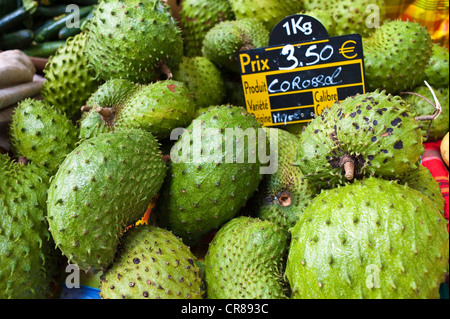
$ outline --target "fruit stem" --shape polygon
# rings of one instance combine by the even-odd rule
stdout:
[[[285,192],[280,193],[278,197],[278,202],[279,202],[281,206],[286,207],[290,206],[292,203],[292,198],[291,194],[287,191],[283,191]]]
[[[24,156],[19,156],[17,160],[17,162],[21,164],[26,165],[28,164],[28,159]]]
[[[168,79],[170,79],[174,76],[173,75],[170,69],[165,62],[161,62],[159,66],[159,70],[164,74],[166,75]]]
[[[82,111],[80,112],[89,112],[92,108],[92,107],[85,105],[83,106],[82,106],[80,110]]]
[[[346,179],[350,181],[353,180],[354,176],[354,168],[355,164],[354,163],[354,159],[350,156],[348,155],[344,155],[340,160],[340,166],[344,168],[345,175],[344,173],[344,175]]]
[[[432,102],[432,101],[425,97],[415,92],[402,92],[399,94],[408,94],[415,95],[421,98],[427,102],[435,108],[435,113],[434,111],[432,115],[424,115],[416,117],[415,118],[416,121],[431,121],[428,127],[427,133],[426,135],[428,139],[428,137],[430,128],[431,128],[432,121],[436,119],[442,112],[442,108],[440,103],[434,92],[433,88],[429,85],[427,81],[424,81],[426,85],[430,91],[434,99],[435,103]]]

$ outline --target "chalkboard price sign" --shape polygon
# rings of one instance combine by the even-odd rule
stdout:
[[[321,114],[324,108],[329,107],[335,102],[358,93],[365,93],[364,66],[362,44],[362,37],[358,34],[353,34],[335,37],[329,37],[323,25],[314,18],[304,15],[294,15],[285,18],[272,30],[268,47],[242,51],[238,52],[238,59],[247,110],[255,115],[258,120],[265,126],[273,126],[308,122],[316,116]]]

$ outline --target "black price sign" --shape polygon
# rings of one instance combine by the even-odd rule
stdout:
[[[363,60],[362,39],[359,34],[353,34],[328,38],[328,33],[321,23],[311,17],[303,15],[292,15],[279,22],[272,31],[268,47],[242,51],[238,52],[238,59],[247,110],[255,115],[258,120],[265,126],[272,126],[307,122],[337,101],[341,101],[347,97],[359,93],[365,93],[364,64]]]

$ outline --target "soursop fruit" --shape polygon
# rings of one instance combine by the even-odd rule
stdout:
[[[396,20],[386,22],[378,28],[368,37],[363,39],[364,57],[366,84],[367,91],[373,91],[376,89],[384,89],[392,94],[397,94],[405,90],[410,90],[423,82],[425,75],[425,69],[427,68],[432,52],[432,40],[426,28],[415,22]]]
[[[424,141],[434,141],[441,140],[449,130],[449,87],[442,89],[434,90],[436,97],[439,101],[442,113],[437,118],[432,121],[418,121],[421,128],[425,135],[424,137]],[[433,115],[435,112],[435,107],[426,100],[419,96],[412,94],[406,94],[403,98],[409,105],[410,111],[414,117]],[[435,103],[433,95],[427,86],[423,85],[418,87],[413,90],[413,93],[416,93],[426,98],[433,103]]]
[[[283,0],[279,1],[269,0],[261,0],[257,1],[247,0],[229,0],[232,10],[234,13],[237,20],[249,18],[253,18],[262,23],[267,30],[271,31],[279,21],[287,16],[292,15],[298,12],[302,9],[302,1],[294,0]]]
[[[310,16],[314,18],[320,22],[326,29],[328,33],[329,36],[332,37],[336,35],[336,22],[333,17],[333,13],[331,11],[323,9],[316,9],[307,11],[303,12],[298,13],[309,16]]]
[[[234,218],[221,227],[209,245],[205,258],[205,279],[208,299],[288,299],[288,287],[283,278],[284,265],[288,249],[288,235],[278,226],[268,221],[262,221],[256,218],[242,216]]]
[[[103,270],[111,264],[121,234],[125,227],[137,221],[143,216],[150,201],[157,193],[163,182],[166,172],[166,166],[161,157],[158,142],[151,134],[142,130],[120,130],[108,133],[104,133],[83,142],[68,155],[52,180],[48,196],[48,218],[50,231],[57,246],[68,259],[70,263],[77,264],[80,269],[94,272]]]
[[[331,29],[333,32],[328,31],[330,36],[336,36],[357,33],[364,37],[370,36],[375,29],[385,21],[386,15],[386,0],[380,0],[363,1],[359,0],[335,0],[331,1],[307,0],[303,2],[304,9],[314,16],[315,12],[323,11],[333,18],[335,27]],[[325,19],[327,19],[326,15],[321,14]]]
[[[357,298],[372,299],[377,298],[394,299],[439,298],[439,287],[448,272],[449,244],[445,218],[427,197],[415,190],[392,181],[374,178],[368,178],[351,184],[322,192],[305,211],[292,231],[292,236],[286,266],[286,277],[290,284],[293,298],[320,299],[352,299]]]
[[[226,93],[224,80],[221,72],[213,62],[202,56],[198,56],[194,57],[183,57],[183,59],[179,66],[179,69],[175,71],[173,79],[185,83],[189,89],[197,109],[222,104]]]
[[[317,192],[314,186],[308,183],[299,167],[293,165],[296,160],[296,151],[300,142],[298,137],[284,130],[273,128],[264,128],[269,137],[272,134],[276,134],[278,148],[274,149],[271,148],[271,155],[277,159],[277,170],[273,174],[265,175],[259,186],[258,190],[250,201],[249,205],[255,212],[255,216],[263,220],[268,220],[278,225],[287,232],[290,228],[294,226],[299,217],[315,196]]]
[[[421,163],[417,163],[418,168],[414,170],[409,171],[399,178],[399,183],[419,191],[419,192],[428,197],[442,214],[444,213],[444,209],[445,201],[441,191],[440,185],[433,176],[427,167],[423,166]]]
[[[180,11],[180,26],[182,30],[184,45],[184,55],[188,57],[201,56],[202,54],[202,43],[206,34],[213,26],[222,21],[230,20],[234,20],[235,17],[228,0],[184,0],[181,4],[182,8]]]
[[[172,70],[176,69],[181,61],[183,53],[183,42],[180,29],[170,12],[170,7],[160,0],[113,0],[111,1],[100,1],[88,26],[89,31],[86,46],[86,52],[90,64],[96,72],[97,76],[105,81],[114,78],[123,78],[138,83],[145,84],[165,76],[170,79]]]
[[[80,107],[83,106],[89,97],[97,88],[101,84],[101,80],[95,78],[95,72],[88,65],[88,60],[86,54],[86,50],[87,32],[82,32],[72,37],[68,38],[63,46],[59,48],[55,54],[50,58],[44,69],[45,80],[42,87],[41,92],[42,97],[48,104],[53,105],[58,109],[65,113],[71,119],[77,119],[80,115]]]
[[[238,68],[237,53],[242,50],[247,50],[267,46],[269,39],[269,32],[262,23],[252,18],[228,21],[224,21],[217,24],[207,32],[204,39],[202,49],[202,54],[221,68],[225,68],[237,73],[239,72]]]
[[[46,218],[47,208],[46,202],[49,183],[49,175],[46,169],[33,163],[25,161],[21,158],[15,162],[6,155],[0,154],[0,287],[0,299],[43,299],[52,297],[52,288],[56,281],[58,261],[61,255],[55,248],[54,242],[48,229],[48,224]]]
[[[51,174],[55,173],[67,154],[69,154],[75,147],[78,140],[77,136],[78,134],[76,127],[67,116],[58,109],[42,100],[28,98],[18,103],[11,118],[10,129],[10,139],[13,151],[16,156],[24,156],[29,160],[39,165],[43,165]]]
[[[336,24],[335,35],[337,36],[355,33],[360,34],[363,38],[369,36],[385,21],[386,15],[386,0],[345,0],[343,1],[331,1],[331,11]]]
[[[139,86],[129,80],[123,79],[111,79],[102,84],[98,88],[89,98],[86,104],[83,108],[84,112],[79,122],[79,136],[81,140],[96,136],[102,133],[111,132],[114,128],[114,115],[115,111],[120,109],[123,103]],[[105,112],[110,112],[110,116],[106,116]]]
[[[161,190],[156,207],[156,216],[158,224],[173,231],[176,235],[181,237],[185,243],[191,246],[195,245],[209,233],[222,225],[236,215],[257,188],[261,178],[260,171],[261,164],[256,155],[259,146],[257,129],[261,127],[260,123],[256,121],[255,117],[243,108],[229,105],[222,105],[211,107],[195,119],[187,128],[171,150],[171,158],[168,175]]]
[[[120,129],[139,128],[152,133],[156,138],[161,139],[168,138],[172,130],[181,127],[185,127],[191,122],[195,115],[196,106],[188,86],[183,82],[172,80],[164,80],[146,85],[142,85],[130,96],[126,99],[116,115],[115,122],[115,128]]]
[[[349,97],[340,102],[336,102],[331,108],[327,108],[307,125],[301,135],[298,150],[297,164],[309,182],[323,188],[331,188],[358,178],[362,178],[370,176],[379,176],[387,178],[395,178],[416,167],[417,162],[424,151],[423,142],[423,133],[418,123],[411,114],[407,103],[398,96],[394,96],[385,92],[376,91]]]
[[[159,139],[167,138],[173,129],[187,126],[194,117],[196,106],[186,83],[173,80],[163,80],[145,85],[136,85],[128,81],[119,84],[115,78],[107,82],[99,88],[98,96],[91,99],[92,108],[80,123],[80,134],[82,138],[92,137],[99,133],[125,129],[141,129],[149,132]]]
[[[432,87],[439,88],[448,88],[449,84],[449,53],[448,49],[438,44],[434,43],[432,47],[432,54],[428,65],[425,71],[425,79]]]
[[[113,264],[104,273],[101,278],[100,298],[105,299],[201,299],[203,293],[199,267],[195,264],[196,258],[187,246],[177,237],[167,230],[151,225],[140,225],[127,230],[122,239]]]

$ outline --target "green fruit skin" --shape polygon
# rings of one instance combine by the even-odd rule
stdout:
[[[226,149],[222,140],[227,128],[235,129],[240,127],[244,133],[248,128],[252,131],[262,127],[258,121],[243,108],[229,105],[222,105],[212,107],[195,119],[172,148],[168,175],[164,184],[157,204],[156,216],[159,224],[169,229],[182,238],[184,242],[191,246],[195,245],[210,232],[217,228],[235,216],[257,188],[261,178],[259,169],[260,165],[258,157],[254,163],[248,159],[249,142],[244,142],[243,162],[237,161],[236,150],[231,154]],[[194,134],[195,125],[198,125],[197,132],[202,134],[201,140],[202,156],[198,160],[194,154],[195,150],[193,144],[197,145]],[[190,158],[174,160],[174,155],[179,156],[184,146],[189,148]],[[228,138],[228,142],[236,143],[236,135],[232,138]],[[215,136],[204,130],[212,129],[216,132]],[[222,149],[222,153],[218,153],[218,149]],[[258,147],[257,139],[254,146]],[[207,157],[212,156],[213,160]]]
[[[423,142],[423,134],[418,123],[409,111],[408,104],[398,96],[394,96],[378,90],[370,93],[356,95],[336,103],[310,122],[301,135],[298,150],[297,162],[306,178],[312,183],[324,188],[330,188],[346,183],[343,166],[338,163],[345,155],[352,157],[355,163],[355,178],[361,178],[375,175],[387,178],[397,178],[415,166],[424,151]]]
[[[255,216],[263,220],[268,220],[278,225],[287,232],[290,228],[294,226],[302,212],[310,203],[318,191],[305,179],[301,170],[298,166],[294,166],[296,159],[296,152],[299,142],[299,138],[285,130],[273,128],[264,128],[269,137],[276,129],[278,144],[278,148],[272,151],[278,160],[278,168],[275,173],[265,176],[259,186],[258,190],[248,205],[255,210]]]
[[[448,272],[448,236],[445,220],[439,211],[433,207],[432,202],[417,191],[391,181],[369,178],[349,185],[322,192],[307,209],[293,229],[286,269],[286,276],[291,286],[293,298],[308,299],[352,299],[356,298],[373,299],[377,298],[394,299],[439,298],[439,287]]]
[[[421,84],[425,77],[425,70],[428,65],[432,50],[432,41],[427,29],[418,23],[398,20],[386,22],[377,29],[368,37],[363,39],[364,62],[365,66],[366,87],[369,92],[378,89],[383,89],[392,94],[397,94],[405,90],[410,90]]]
[[[429,198],[437,208],[443,215],[444,213],[445,200],[441,191],[440,185],[437,181],[433,176],[428,168],[424,166],[420,163],[417,163],[418,168],[410,171],[403,175],[399,180],[399,184],[405,185],[418,191]]]
[[[449,116],[450,112],[449,107],[449,87],[441,89],[432,89],[441,106],[441,114],[430,123],[430,121],[419,121],[419,125],[424,133],[424,141],[427,142],[441,140],[449,130]],[[409,103],[410,112],[416,117],[427,115],[431,115],[435,113],[435,107],[421,97],[414,95],[410,95],[408,94],[403,97],[405,101]],[[413,93],[416,93],[426,98],[433,103],[435,103],[433,95],[427,86],[423,85],[418,87],[413,90]]]
[[[60,48],[50,59],[44,69],[45,81],[42,86],[41,93],[42,97],[48,104],[53,105],[58,109],[65,113],[71,119],[77,119],[80,115],[80,109],[84,104],[92,93],[96,90],[101,81],[95,78],[95,73],[92,69],[88,67],[88,60],[85,52],[86,48],[87,32],[82,32],[66,40],[65,45]]]
[[[202,50],[203,56],[207,58],[222,68],[228,69],[239,74],[237,58],[237,53],[241,50],[246,50],[260,47],[264,47],[268,45],[269,33],[267,29],[259,22],[254,19],[249,18],[240,20],[224,21],[216,25],[206,33],[203,43]]]
[[[173,129],[186,126],[194,119],[196,106],[187,85],[183,82],[172,80],[165,80],[145,85],[141,85],[130,97],[125,100],[116,117],[115,122],[116,129],[127,129],[138,128],[150,132],[159,139],[168,138]]]
[[[283,279],[284,263],[288,247],[288,238],[286,233],[278,226],[268,221],[262,221],[257,218],[241,216],[232,219],[223,226],[214,237],[209,246],[205,259],[205,279],[208,299],[288,299],[288,292],[286,284]]]
[[[264,25],[265,28],[270,32],[278,22],[287,16],[292,15],[298,12],[302,9],[302,1],[294,0],[280,0],[282,1],[264,0],[255,1],[247,0],[229,0],[232,10],[235,15],[237,20],[240,20],[248,18],[253,18]]]
[[[48,224],[46,218],[46,208],[47,191],[49,184],[49,175],[47,170],[31,162],[26,165],[12,161],[7,155],[0,154],[0,286],[0,299],[45,299],[53,296],[52,287],[56,282],[57,269],[60,253],[55,249],[55,245],[48,229]]]
[[[86,106],[89,110],[83,113],[79,122],[79,136],[81,141],[98,135],[101,133],[111,132],[114,128],[114,121],[103,120],[97,110],[99,107],[112,109],[114,112],[118,112],[125,100],[131,96],[140,86],[126,79],[111,79],[98,87],[98,88],[89,98],[86,104]]]
[[[235,17],[228,0],[184,0],[182,3],[182,9],[180,12],[180,26],[182,30],[184,43],[184,53],[186,57],[190,57],[201,56],[202,43],[206,34],[213,26],[222,21],[233,20]]]
[[[379,25],[383,24],[386,18],[386,0],[375,0],[367,1],[355,0],[323,1],[307,0],[303,2],[306,14],[310,13],[313,17],[318,13],[321,22],[326,21],[325,26],[331,27],[328,31],[330,36],[339,36],[349,34],[357,33],[364,37],[370,36],[377,27],[370,27],[370,23],[374,23],[376,18]],[[332,25],[330,18],[335,21]]]
[[[131,228],[124,235],[113,264],[105,272],[101,277],[100,298],[106,299],[201,299],[203,294],[202,287],[203,283],[200,277],[200,270],[196,263],[196,258],[187,246],[177,237],[167,230],[151,225],[143,225]]]
[[[19,103],[15,109],[11,119],[10,130],[10,138],[13,151],[16,156],[24,156],[29,160],[46,167],[52,175],[55,173],[67,154],[73,150],[78,140],[77,136],[78,134],[76,126],[70,120],[67,116],[58,109],[41,100],[29,99],[25,99]]]
[[[432,55],[430,59],[429,64],[425,71],[425,78],[428,83],[433,87],[438,88],[449,88],[449,51],[444,47],[437,44],[433,44],[432,51]]]
[[[104,1],[100,2],[88,27],[88,37],[86,47],[86,51],[90,64],[95,71],[97,77],[106,81],[115,78],[123,78],[138,83],[145,84],[159,79],[163,73],[160,68],[163,63],[171,70],[177,69],[183,55],[183,42],[181,32],[176,22],[170,13],[168,5],[159,0],[131,0],[127,1]]]
[[[330,11],[323,9],[313,9],[315,10],[311,10],[303,12],[299,12],[299,14],[307,15],[312,17],[319,21],[326,29],[330,37],[335,36],[336,30],[336,22],[333,17],[333,15]]]
[[[179,81],[183,82],[187,85],[195,103],[196,109],[222,104],[226,95],[224,80],[221,72],[213,62],[202,56],[198,56],[194,57],[183,57],[183,59],[179,66],[179,69],[175,71],[173,79]]]
[[[94,271],[103,270],[111,264],[121,234],[125,227],[139,220],[146,210],[148,205],[161,186],[166,173],[166,164],[162,161],[157,141],[150,133],[139,130],[124,130],[108,133],[104,133],[83,142],[67,156],[51,183],[48,196],[48,217],[50,230],[57,246],[71,263],[77,264],[80,269]]]

